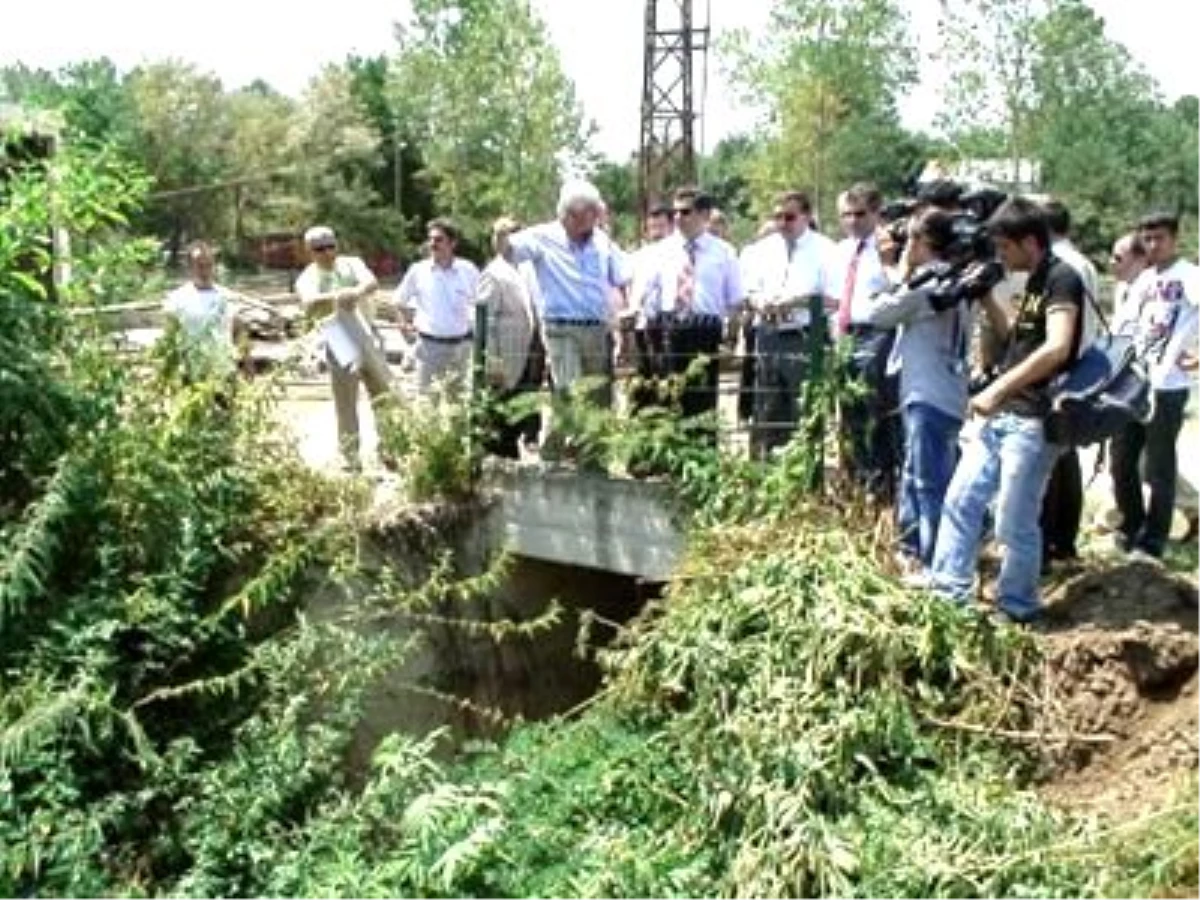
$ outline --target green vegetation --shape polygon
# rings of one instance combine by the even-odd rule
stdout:
[[[1195,780],[1154,815],[1117,822],[1050,810],[1032,790],[1042,762],[1030,734],[1056,725],[1044,703],[1039,643],[1025,634],[903,589],[882,572],[879,542],[861,509],[813,493],[820,468],[800,441],[766,468],[702,448],[662,411],[629,420],[569,400],[557,412],[565,454],[588,466],[668,478],[693,539],[675,581],[603,655],[608,678],[595,700],[562,721],[517,725],[494,745],[465,747],[447,760],[441,738],[388,737],[363,779],[348,774],[346,760],[367,689],[406,660],[431,628],[463,629],[498,640],[552,623],[556,608],[526,623],[473,621],[470,604],[495,588],[503,563],[464,580],[436,547],[403,576],[371,559],[358,531],[365,491],[312,473],[274,426],[276,385],[183,384],[169,343],[153,356],[118,361],[77,307],[126,299],[158,276],[150,230],[172,243],[199,232],[225,239],[327,216],[362,246],[413,238],[414,217],[444,210],[478,226],[497,210],[543,207],[548,158],[578,147],[576,108],[540,27],[515,49],[488,38],[505,4],[422,0],[396,60],[352,60],[317,76],[302,107],[260,85],[229,95],[215,79],[170,62],[122,75],[101,60],[50,74],[9,67],[2,81],[23,102],[62,109],[71,140],[49,177],[14,173],[0,189],[0,892],[8,895],[929,895],[1095,896],[1195,891],[1197,876]],[[1079,3],[1061,0],[1038,23],[1037,89],[993,122],[957,121],[955,131],[986,149],[1041,153],[1052,188],[1078,204],[1097,245],[1149,202],[1176,201],[1194,216],[1195,100],[1164,107]],[[833,148],[886,145],[869,172],[887,187],[902,184],[924,140],[898,129],[893,101],[911,80],[902,16],[880,0],[777,5],[780,26],[758,69],[780,119],[750,141],[729,142],[707,163],[725,203],[749,216],[776,186],[808,178],[826,206],[845,177]],[[411,500],[465,500],[475,491],[480,411],[430,407],[385,425],[382,448],[401,464]],[[446,80],[446,67],[490,73],[509,51],[534,62],[543,91],[531,106],[502,78]],[[50,215],[72,233],[74,280],[59,304],[45,297]],[[264,175],[263,190],[165,195],[147,207],[147,192],[246,174]],[[809,385],[813,429],[844,387],[836,356]],[[817,110],[819,143],[800,174],[783,164],[802,117]],[[1117,177],[1148,134],[1159,136],[1154,178]],[[896,56],[880,61],[853,25],[859,12],[895,41]],[[1125,98],[1141,129],[1105,129],[1109,105]],[[399,128],[399,98],[447,126]],[[473,121],[473,92],[495,87],[495,116]],[[530,155],[481,147],[481,125]],[[1015,9],[996,1],[978,7],[999,22]],[[1075,57],[1098,71],[1051,71]],[[1068,128],[1074,115],[1091,124],[1083,141]],[[528,130],[556,136],[544,146],[522,141]],[[629,187],[619,165],[606,176]]]

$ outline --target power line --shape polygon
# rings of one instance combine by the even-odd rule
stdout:
[[[152,193],[147,196],[148,202],[201,193],[265,181],[280,175],[294,174],[296,170],[295,166],[291,166],[264,173],[202,184]]]

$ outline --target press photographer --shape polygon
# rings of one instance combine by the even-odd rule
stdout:
[[[1051,253],[1049,232],[1043,211],[1029,199],[1016,198],[1006,201],[987,223],[1006,270],[1030,273],[1025,289],[1013,312],[988,293],[981,305],[1005,345],[998,378],[969,401],[972,412],[982,420],[967,440],[947,493],[933,558],[932,585],[937,590],[965,603],[972,595],[984,518],[990,505],[995,502],[995,535],[1003,550],[997,595],[999,609],[1011,619],[1025,621],[1039,614],[1041,607],[1038,589],[1042,551],[1038,517],[1046,483],[1060,448],[1048,442],[1044,423],[1051,409],[1049,388],[1053,379],[1076,359],[1085,289],[1078,274]]]
[[[968,405],[968,367],[966,359],[970,332],[970,298],[975,282],[966,277],[976,255],[990,254],[990,246],[956,216],[936,208],[917,214],[911,223],[906,258],[912,272],[905,285],[872,298],[869,322],[878,329],[898,328],[890,368],[900,367],[899,400],[904,431],[904,454],[898,505],[899,559],[903,567],[913,573],[931,564],[943,500],[955,466],[958,436]]]

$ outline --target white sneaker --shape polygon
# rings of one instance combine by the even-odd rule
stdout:
[[[1164,564],[1161,559],[1154,556],[1139,548],[1135,548],[1129,552],[1128,557],[1129,561],[1149,565],[1158,568],[1162,568]]]
[[[901,583],[904,587],[915,590],[926,590],[932,588],[932,577],[930,573],[923,569],[906,573],[901,579]]]

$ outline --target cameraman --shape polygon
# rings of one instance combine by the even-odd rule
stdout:
[[[956,239],[953,215],[932,207],[916,216],[910,226],[907,260],[912,269],[898,290],[872,298],[868,321],[877,328],[890,329],[899,326],[889,370],[899,363],[900,381],[899,392],[904,431],[904,455],[897,518],[901,557],[906,570],[919,570],[931,564],[945,494],[955,467],[958,437],[968,404],[968,368],[966,362],[970,330],[969,300],[964,295],[937,309],[931,302],[931,295],[942,286],[935,273],[948,269]]]
[[[984,519],[989,504],[995,499],[995,533],[1004,551],[998,582],[997,601],[1001,612],[1011,620],[1028,621],[1042,610],[1038,589],[1042,552],[1039,511],[1047,480],[1060,448],[1048,442],[1043,424],[1050,408],[1048,383],[1077,356],[1085,289],[1078,274],[1050,253],[1050,238],[1043,210],[1027,198],[1013,198],[1001,206],[987,224],[1005,269],[1030,273],[1014,314],[989,295],[982,306],[1005,347],[998,377],[969,401],[972,412],[982,420],[971,429],[947,494],[936,543],[931,576],[932,588],[966,603],[974,583]]]

